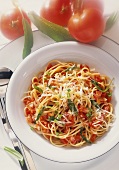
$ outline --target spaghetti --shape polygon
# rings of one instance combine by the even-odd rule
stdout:
[[[109,77],[102,75],[94,69],[89,68],[87,65],[70,62],[63,62],[55,60],[47,64],[45,70],[32,78],[31,85],[23,98],[23,102],[25,105],[24,111],[26,119],[31,128],[39,134],[41,134],[55,146],[68,146],[79,147],[87,143],[92,143],[96,141],[98,137],[101,137],[109,128],[111,126],[114,119],[113,108],[111,101],[113,88],[113,84]]]

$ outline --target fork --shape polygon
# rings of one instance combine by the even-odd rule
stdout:
[[[36,170],[36,168],[30,152],[28,148],[19,141],[12,130],[12,129],[7,118],[6,109],[6,97],[5,99],[6,89],[13,72],[9,69],[5,67],[1,67],[3,68],[0,68],[0,116],[3,123],[5,129],[8,135],[12,142],[15,149],[16,150],[20,153],[21,153],[22,157],[24,154],[24,166],[21,166],[21,163],[20,165],[22,170]]]
[[[0,114],[2,122],[7,133],[13,144],[15,150],[17,151],[22,155],[23,155],[19,147],[17,138],[16,137],[11,128],[6,116],[6,107],[5,103],[6,99],[5,101],[5,96],[1,96],[3,97],[0,97]],[[24,162],[23,165],[22,165],[19,160],[20,165],[21,169],[24,170],[28,170],[27,166],[26,165],[25,161],[22,162]]]

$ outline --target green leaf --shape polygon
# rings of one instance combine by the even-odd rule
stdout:
[[[23,59],[28,56],[31,52],[31,48],[33,47],[33,33],[30,25],[28,21],[24,18],[22,20],[24,31],[24,36],[25,38],[24,43],[24,47],[22,55]]]
[[[17,151],[16,150],[6,146],[4,148],[5,151],[11,154],[17,158],[20,162],[23,167],[24,161],[23,156]]]
[[[117,20],[119,16],[118,10],[117,12],[113,12],[109,17],[106,22],[106,24],[105,31],[109,30],[115,23]]]
[[[69,41],[76,40],[69,34],[68,30],[67,30],[63,27],[48,21],[45,19],[39,16],[34,12],[29,12],[29,14],[28,15],[32,22],[40,31],[48,36],[57,42],[65,41]]]

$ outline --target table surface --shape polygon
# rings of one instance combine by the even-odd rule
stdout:
[[[97,159],[95,159],[95,162],[93,161],[77,164],[71,164],[70,166],[64,163],[63,164],[55,162],[50,161],[40,157],[37,155],[31,152],[36,168],[38,170],[42,169],[43,170],[49,169],[50,170],[55,170],[57,166],[57,170],[63,169],[70,169],[79,170],[80,167],[80,170],[92,170],[93,168],[93,164],[96,164],[96,170],[105,170],[106,167],[109,170],[113,170],[111,169],[118,170],[119,168],[119,163],[117,158],[119,158],[119,152],[116,151],[119,150],[119,144],[113,148],[110,152],[102,156]],[[9,167],[9,170],[20,170],[20,168],[18,162],[14,160],[11,156],[6,153],[1,149],[0,150],[0,168],[4,170],[7,170]],[[31,11],[32,10],[38,13],[39,13],[40,8],[44,0],[29,0],[28,2],[23,0],[19,0],[19,2],[23,9],[27,11]],[[109,0],[103,0],[104,2],[104,11],[105,15],[108,15],[115,11],[119,9],[119,1]],[[104,34],[105,36],[119,44],[119,19],[115,24],[109,31]],[[2,123],[0,120],[0,146],[7,145],[8,145],[12,147],[12,145],[7,135],[4,131],[4,129],[2,125]],[[2,5],[0,5],[0,15],[6,10],[7,10],[12,7],[12,5],[11,0],[0,0],[0,1]],[[1,48],[9,43],[10,41],[4,37],[3,37],[1,33],[0,34],[0,48]],[[37,29],[34,27],[33,25],[33,29]],[[5,161],[6,159],[6,163]]]

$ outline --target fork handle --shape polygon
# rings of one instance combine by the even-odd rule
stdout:
[[[20,160],[19,162],[21,169],[22,170],[28,170],[28,168],[27,168],[25,160],[24,161],[23,167],[22,164],[21,165]],[[16,146],[13,144],[15,150],[17,151],[22,155],[23,155],[19,147],[20,146]],[[6,119],[4,118],[2,118],[2,121],[5,126],[6,123]]]
[[[21,164],[19,160],[19,163],[21,167],[22,170],[28,170],[28,169],[26,165],[25,160],[23,166]],[[20,153],[22,156],[22,153],[18,146],[14,146],[14,149]]]

